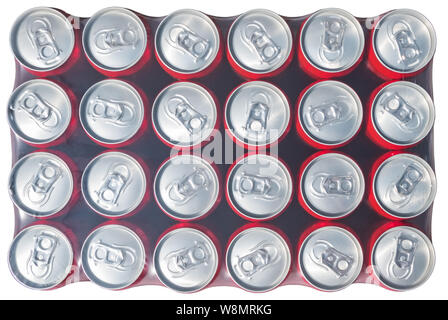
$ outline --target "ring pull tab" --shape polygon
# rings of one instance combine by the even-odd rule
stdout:
[[[173,47],[180,51],[193,57],[195,62],[203,61],[207,59],[211,51],[211,47],[210,42],[206,39],[200,36],[195,32],[190,29],[186,26],[182,24],[176,24],[172,26],[169,32],[168,43]]]
[[[55,163],[49,160],[45,162],[40,163],[37,171],[25,186],[24,191],[24,196],[32,203],[41,207],[45,205],[48,201],[55,187],[56,182],[62,177],[63,173],[60,167]]]
[[[106,207],[107,208],[113,207],[118,205],[118,201],[121,195],[129,184],[131,179],[131,172],[129,168],[124,164],[119,163],[110,167],[100,187],[95,193],[98,197],[97,202]]]
[[[121,127],[125,127],[130,125],[135,118],[135,109],[133,105],[125,101],[114,100],[110,99],[105,99],[98,96],[88,102],[87,114],[93,121],[102,120],[110,124]]]
[[[257,136],[259,135],[266,134],[268,117],[269,117],[270,105],[270,100],[268,96],[263,92],[257,92],[251,96],[248,106],[248,115],[244,129],[249,133]]]
[[[252,196],[259,199],[268,200],[276,200],[281,196],[282,186],[281,182],[275,177],[267,177],[259,175],[250,174],[243,172],[239,179],[236,189],[241,196]]]
[[[389,275],[398,280],[405,280],[409,279],[412,274],[414,267],[415,256],[418,245],[418,240],[410,236],[400,233],[396,240],[396,249],[392,254],[388,269]]]
[[[383,108],[384,112],[386,112],[393,116],[394,121],[405,131],[411,131],[416,129],[420,126],[422,122],[421,115],[417,111],[417,110],[407,103],[402,96],[395,92],[394,93],[390,93],[380,99],[379,103]]]
[[[322,23],[324,28],[323,33],[321,37],[321,45],[319,49],[319,54],[322,60],[331,63],[337,63],[343,56],[344,50],[343,43],[346,27],[346,22],[342,18],[334,17],[327,17]]]
[[[356,185],[355,180],[353,176],[343,176],[323,174],[317,174],[312,183],[312,190],[315,196],[322,198],[336,196],[349,197],[355,194],[356,190]]]
[[[59,242],[57,237],[49,233],[43,232],[34,237],[34,248],[31,250],[30,255],[27,261],[27,272],[37,279],[42,280],[46,280],[51,274],[54,268],[55,251]]]
[[[281,54],[281,49],[273,40],[267,32],[263,24],[255,20],[254,22],[247,24],[242,32],[242,38],[248,45],[251,49],[255,51],[260,59],[260,63],[274,64],[275,60],[279,58]]]
[[[136,27],[129,23],[128,26],[122,29],[114,28],[110,28],[102,29],[97,32],[94,37],[94,43],[96,48],[96,52],[100,54],[106,55],[111,54],[118,51],[122,51],[128,48],[136,49],[138,44],[140,40],[138,31]]]
[[[210,183],[210,179],[206,172],[203,168],[194,168],[193,172],[182,179],[173,182],[167,187],[168,196],[175,204],[179,206],[185,204],[191,200],[202,190],[207,190]]]
[[[175,95],[168,100],[165,107],[165,111],[169,117],[173,119],[184,127],[189,133],[191,135],[201,132],[205,127],[207,123],[207,116],[202,114],[198,112],[184,96],[180,95]]]
[[[388,33],[389,37],[392,41],[397,50],[398,56],[398,63],[403,63],[406,68],[411,68],[417,65],[421,60],[422,51],[419,47],[416,42],[416,37],[414,32],[408,22],[401,20],[397,20],[399,21],[391,22],[388,26]]]
[[[415,189],[419,183],[423,178],[424,175],[419,168],[412,164],[407,166],[403,174],[398,181],[390,186],[388,190],[388,196],[391,201],[396,205],[402,207],[406,205],[411,200],[412,194]]]
[[[350,120],[353,115],[354,114],[350,114],[348,105],[340,99],[332,101],[327,101],[317,105],[312,105],[308,107],[308,112],[306,112],[305,117],[307,123],[318,131],[325,127],[331,126],[336,124]]]
[[[89,252],[89,258],[92,259],[95,265],[101,265],[114,270],[123,272],[131,269],[137,260],[135,251],[131,247],[123,246],[112,244],[108,244],[100,240],[99,240],[90,247]]]
[[[241,257],[237,257],[238,259],[235,269],[241,276],[251,280],[255,274],[263,272],[266,269],[270,267],[280,260],[279,249],[275,246],[265,241],[262,241],[254,247],[250,249],[250,253],[246,255]]]
[[[182,277],[189,272],[196,269],[202,265],[208,265],[209,261],[211,255],[205,243],[195,241],[194,246],[187,248],[183,248],[179,250],[174,251],[168,254],[165,258],[167,268],[174,278],[178,278]]]
[[[38,60],[42,61],[45,65],[52,65],[60,62],[62,50],[58,46],[56,41],[54,37],[54,33],[49,19],[44,17],[36,17],[29,21],[27,29],[28,38],[29,38],[32,45],[36,50],[38,55]]]
[[[324,267],[326,270],[334,272],[338,278],[346,277],[352,268],[354,264],[354,259],[350,256],[337,250],[333,245],[328,242],[323,240],[318,240],[314,245],[310,254],[310,258],[318,265]]]

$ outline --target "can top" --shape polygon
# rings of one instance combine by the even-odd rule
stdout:
[[[386,212],[395,217],[406,219],[415,217],[425,212],[430,206],[434,200],[436,193],[436,178],[434,172],[427,162],[415,155],[409,154],[397,154],[385,160],[379,167],[375,173],[373,181],[373,187],[374,195],[378,203]]]
[[[141,166],[135,159],[128,155],[120,152],[106,152],[93,159],[86,167],[83,173],[81,183],[83,196],[89,206],[97,212],[108,217],[121,217],[133,211],[142,201],[146,192],[146,178],[144,170]]]
[[[26,142],[36,144],[43,144],[51,142],[62,136],[70,124],[72,117],[72,107],[70,99],[66,92],[58,85],[53,82],[42,79],[36,79],[25,82],[15,89],[10,98],[8,104],[8,119],[10,127],[16,135]]]
[[[268,155],[258,154],[255,154],[245,157],[235,164],[228,176],[227,187],[227,193],[232,207],[238,211],[243,216],[255,220],[263,220],[272,218],[281,213],[290,202],[292,195],[293,183],[289,171],[283,163],[276,158]]]
[[[291,254],[287,243],[279,234],[272,230],[264,227],[254,227],[243,231],[233,238],[227,250],[226,257],[226,263],[228,271],[230,275],[237,285],[248,291],[257,292],[263,292],[271,290],[281,284],[288,274],[291,266]]]
[[[345,143],[349,140],[359,131],[363,118],[363,107],[360,99],[354,90],[344,83],[337,81],[328,80],[319,82],[315,84],[306,91],[299,102],[299,108],[298,119],[302,128],[309,137],[316,142],[327,145],[337,145]]]
[[[73,263],[73,251],[72,246],[69,240],[62,232],[55,228],[47,225],[34,225],[23,230],[15,237],[9,250],[8,259],[10,270],[17,281],[29,288],[43,290],[51,289],[57,286],[63,282],[71,271]]]
[[[143,271],[146,261],[146,255],[144,245],[140,238],[135,232],[128,228],[120,225],[106,225],[95,230],[88,236],[83,245],[81,253],[82,265],[84,272],[89,279],[96,284],[104,288],[116,290],[123,289],[133,284],[139,278]]]
[[[214,244],[209,237],[202,232],[192,228],[179,228],[168,233],[159,241],[155,249],[154,256],[154,265],[156,273],[160,281],[168,287],[180,292],[194,292],[200,290],[208,285],[214,277],[218,268],[218,253]]]
[[[154,179],[154,191],[156,200],[162,210],[174,219],[185,220],[191,220],[199,218],[208,213],[215,205],[219,195],[219,181],[217,173],[211,165],[205,160],[197,156],[184,154],[173,157],[168,160],[161,166]]]
[[[209,138],[212,133],[217,121],[217,109],[215,101],[209,92],[202,86],[189,82],[177,82],[169,86],[159,93],[154,102],[152,110],[152,119],[156,133],[162,139],[169,144],[180,147],[189,147],[197,145]]]
[[[358,206],[362,200],[365,188],[365,181],[361,170],[357,164],[347,156],[337,153],[325,153],[315,158],[307,165],[302,174],[300,183],[302,196],[309,207],[315,214],[323,217],[332,219],[341,218],[353,212]]]
[[[140,18],[130,10],[119,7],[109,7],[101,10],[94,14],[88,21],[84,28],[82,39],[84,51],[90,61],[96,66],[104,70],[115,72],[123,71],[130,68],[140,61],[147,47],[148,37],[145,26]]]
[[[281,90],[275,86],[267,82],[261,81],[251,81],[242,84],[232,92],[227,101],[225,109],[225,120],[227,127],[232,135],[241,143],[251,146],[265,146],[273,143],[283,136],[290,124],[290,108],[288,100]]]
[[[427,18],[420,13],[416,11],[408,9],[394,10],[382,17],[378,22],[374,30],[372,39],[374,52],[379,61],[387,68],[395,72],[404,73],[413,73],[425,67],[433,57],[436,49],[436,37],[434,28]]]
[[[310,16],[303,25],[300,35],[300,49],[309,63],[316,68],[322,71],[332,73],[341,72],[349,69],[358,62],[364,50],[365,41],[363,29],[357,19],[349,13],[340,9],[331,8],[320,10]]]
[[[302,274],[308,282],[319,290],[328,291],[337,291],[345,288],[354,282],[360,274],[363,264],[363,254],[361,245],[355,236],[351,233],[343,228],[332,226],[328,226],[316,230],[309,235],[307,237],[302,244],[299,253],[299,266]]]
[[[162,20],[157,29],[155,37],[155,47],[156,53],[164,66],[175,72],[185,74],[193,74],[202,71],[211,65],[216,58],[220,48],[220,38],[218,30],[213,21],[206,15],[199,11],[188,9],[173,12]]]
[[[45,7],[37,7],[24,12],[15,22],[11,31],[10,38],[10,44],[16,58],[23,66],[31,70],[40,72],[51,71],[56,69],[61,66],[68,60],[72,53],[75,43],[75,36],[73,27],[70,21],[60,12],[54,9]]]
[[[88,135],[96,141],[107,144],[115,144],[124,142],[132,138],[138,131],[143,123],[144,113],[144,103],[138,91],[131,85],[126,82],[115,79],[107,79],[94,84],[86,91],[81,100],[79,110],[79,115],[81,124]]]
[[[427,236],[420,231],[414,228],[406,226],[399,226],[388,230],[381,235],[376,241],[371,253],[371,261],[374,273],[379,281],[385,286],[393,290],[397,290],[401,291],[413,289],[421,285],[428,280],[432,273],[435,263],[435,254],[433,246]]]
[[[9,180],[9,193],[12,200],[16,206],[26,214],[38,218],[46,218],[56,214],[62,210],[67,204],[71,198],[74,184],[72,174],[70,169],[64,161],[56,155],[45,152],[35,152],[27,155],[20,159],[14,166],[11,172]]]
[[[229,31],[227,40],[229,53],[236,64],[242,69],[255,74],[263,74],[272,72],[283,66],[291,54],[293,41],[291,30],[283,18],[271,11],[262,9],[255,9],[247,12],[239,16],[233,23]]]
[[[372,122],[375,129],[380,136],[387,141],[394,144],[407,146],[417,143],[427,136],[433,126],[435,117],[434,103],[428,93],[421,87],[414,83],[406,81],[398,81],[390,84],[381,89],[374,99],[371,112]]]

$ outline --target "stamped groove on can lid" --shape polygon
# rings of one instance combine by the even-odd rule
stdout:
[[[82,175],[81,186],[83,196],[88,205],[99,214],[112,218],[122,217],[130,213],[139,206],[145,196],[147,185],[145,173],[138,161],[126,154],[119,152],[106,152],[93,159],[86,167]]]
[[[423,213],[430,207],[434,200],[436,193],[436,178],[434,172],[427,162],[415,155],[409,154],[398,154],[385,160],[379,167],[375,173],[373,181],[373,190],[376,200],[382,209],[395,218],[407,219],[415,217]]]
[[[249,146],[265,146],[274,143],[286,133],[290,123],[290,108],[288,100],[280,89],[270,83],[262,81],[251,81],[243,84],[238,87],[232,92],[227,101],[225,108],[225,122],[230,134],[240,142]]]
[[[307,19],[302,28],[300,35],[300,49],[309,63],[316,68],[322,71],[332,73],[341,72],[349,69],[359,61],[364,50],[365,41],[363,29],[357,19],[349,13],[340,9],[324,9],[316,12]]]
[[[118,7],[112,7],[101,10],[92,16],[88,21],[83,31],[82,40],[84,51],[90,61],[99,68],[107,71],[116,72],[127,70],[139,62],[143,55],[147,47],[148,36],[144,25],[142,21],[136,14],[129,10]]]
[[[427,65],[434,55],[436,47],[436,37],[434,29],[431,23],[420,13],[416,11],[408,9],[394,10],[382,17],[377,24],[373,33],[372,43],[375,55],[384,66],[390,70],[400,73],[411,73],[419,71]]]
[[[302,128],[309,137],[318,143],[330,146],[342,144],[354,137],[359,130],[363,119],[363,107],[360,99],[354,90],[347,85],[341,82],[328,80],[316,83],[306,91],[299,102],[299,108],[298,119]]]
[[[98,142],[106,144],[116,144],[125,142],[132,138],[139,130],[143,122],[144,116],[144,104],[142,98],[136,89],[131,85],[124,81],[113,79],[108,79],[96,83],[89,88],[83,96],[80,103],[79,112],[80,121],[87,134],[93,139]]]
[[[391,143],[403,146],[411,145],[417,143],[427,136],[433,126],[435,117],[434,103],[428,93],[420,86],[411,82],[405,81],[398,81],[390,84],[380,90],[373,100],[371,114],[373,125],[376,131],[382,138]]]
[[[193,228],[180,228],[172,231],[167,234],[160,240],[155,249],[154,256],[154,267],[158,278],[163,284],[172,289],[181,292],[194,292],[203,289],[213,280],[218,268],[218,252],[214,244],[210,238],[202,232]]]
[[[237,285],[246,290],[254,292],[263,292],[271,290],[281,284],[288,274],[291,266],[291,254],[287,243],[278,233],[270,229],[262,227],[255,227],[244,230],[233,238],[227,250],[226,257],[226,263],[228,271],[231,277]]]
[[[45,290],[51,289],[61,284],[72,270],[73,262],[73,251],[72,246],[69,240],[62,232],[55,228],[47,225],[34,225],[23,230],[15,237],[9,251],[8,258],[9,268],[16,280],[25,286],[32,289]]]
[[[161,166],[154,179],[154,191],[156,200],[160,207],[166,214],[175,219],[182,220],[191,220],[199,218],[208,213],[215,205],[218,199],[219,193],[219,178],[214,168],[205,160],[197,156],[191,155],[178,155],[169,159]]]
[[[428,280],[432,273],[435,263],[435,254],[433,246],[427,236],[420,231],[414,228],[406,226],[400,226],[388,230],[381,235],[376,241],[371,252],[371,262],[373,271],[379,281],[385,286],[393,290],[403,291],[413,289],[419,286]]]
[[[68,203],[72,196],[74,184],[72,174],[70,169],[64,161],[56,155],[45,152],[34,152],[23,157],[14,165],[9,178],[9,193],[12,200],[16,206],[26,214],[38,218],[48,218],[60,212]]]
[[[95,230],[88,236],[83,245],[81,252],[82,265],[84,272],[89,279],[96,284],[104,288],[115,290],[123,289],[133,284],[141,275],[144,269],[146,262],[146,254],[144,245],[141,239],[135,232],[128,228],[120,225],[106,225]]]
[[[239,16],[233,23],[229,31],[227,40],[228,48],[231,57],[240,68],[248,72],[256,74],[264,74],[273,72],[285,64],[290,56],[292,49],[293,39],[291,31],[288,25],[282,17],[271,11],[262,9],[258,9],[249,11]]]
[[[36,144],[43,144],[52,142],[64,134],[70,123],[72,118],[72,107],[70,99],[66,92],[60,86],[53,82],[42,79],[35,79],[24,83],[15,89],[10,98],[8,104],[8,119],[10,127],[18,137],[29,143]]]
[[[328,291],[337,291],[345,288],[354,282],[358,277],[362,269],[363,263],[363,254],[361,245],[355,236],[350,232],[340,227],[328,226],[314,231],[302,242],[298,257],[299,268],[306,281],[319,290]]]
[[[152,119],[155,131],[160,138],[167,143],[179,147],[191,147],[199,144],[209,138],[215,127],[218,117],[216,104],[210,93],[203,86],[189,82],[177,82],[169,86],[159,93],[154,102],[152,110]]]
[[[289,171],[283,163],[276,158],[271,156],[259,154],[255,154],[243,158],[233,166],[229,174],[227,182],[227,193],[230,204],[240,215],[252,220],[264,220],[273,218],[281,213],[287,206],[291,200],[293,188],[293,183]]]
[[[175,72],[182,74],[193,74],[204,70],[211,65],[216,58],[220,48],[220,39],[218,30],[213,21],[207,15],[195,10],[185,9],[176,11],[164,18],[157,28],[155,39],[155,48],[157,55],[165,67]]]
[[[31,70],[41,72],[52,71],[63,65],[67,61],[71,55],[75,44],[75,36],[73,27],[70,21],[60,12],[54,9],[45,7],[38,7],[29,10],[22,14],[15,22],[12,29],[10,37],[10,44],[17,60],[25,67]]]

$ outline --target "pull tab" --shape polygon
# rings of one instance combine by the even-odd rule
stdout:
[[[36,17],[29,22],[27,30],[27,33],[32,45],[36,50],[38,55],[38,59],[47,65],[52,65],[58,62],[61,58],[62,49],[60,50],[55,40],[53,31],[51,25],[50,20],[44,17]]]
[[[307,112],[305,116],[308,124],[313,127],[318,131],[323,128],[329,126],[339,123],[347,121],[350,119],[349,112],[349,108],[346,103],[340,100],[333,101],[328,101],[321,104],[309,107]]]
[[[335,175],[319,174],[314,179],[312,185],[312,190],[315,195],[319,197],[344,196],[346,197],[351,196],[355,193],[355,179],[351,176],[339,176]]]
[[[175,48],[186,54],[188,54],[193,57],[195,62],[207,59],[209,54],[211,50],[210,42],[193,31],[186,26],[182,24],[176,24],[170,29],[168,43]]]
[[[405,170],[399,181],[393,184],[389,189],[388,195],[391,201],[395,204],[401,207],[407,204],[410,200],[413,192],[418,184],[423,178],[423,174],[420,169],[415,166],[411,164]]]
[[[131,172],[129,168],[124,164],[115,164],[110,168],[99,189],[95,193],[98,197],[97,202],[101,203],[104,207],[110,207],[117,206],[119,198],[130,181],[131,177]]]
[[[210,253],[204,242],[195,242],[194,246],[188,248],[184,248],[170,253],[164,258],[167,263],[167,268],[171,273],[173,277],[177,278],[182,277],[189,272],[195,269],[201,265],[207,265],[209,261]]]
[[[244,277],[250,279],[257,273],[259,273],[273,265],[280,259],[279,251],[276,246],[273,245],[264,241],[263,241],[254,247],[255,248],[250,249],[250,253],[244,256],[238,258],[237,264],[234,268]]]
[[[27,272],[32,275],[37,279],[44,280],[48,278],[51,274],[54,267],[55,251],[58,244],[58,238],[46,232],[43,232],[38,235],[34,237],[34,247],[31,251],[27,263]]]
[[[268,116],[269,116],[270,106],[270,99],[266,94],[262,92],[257,93],[253,94],[249,102],[248,111],[248,117],[246,121],[245,130],[252,134],[257,135],[266,133]]]
[[[93,244],[90,248],[89,253],[89,258],[92,259],[95,265],[99,264],[118,271],[127,271],[131,269],[137,260],[135,251],[129,247],[112,244],[103,243],[100,239],[98,242]]]
[[[167,115],[182,125],[190,134],[194,134],[198,133],[202,131],[206,125],[207,121],[207,116],[200,113],[192,106],[186,98],[180,95],[176,95],[171,98],[167,102],[165,110]]]
[[[348,255],[341,252],[334,248],[334,246],[326,241],[320,240],[315,243],[310,254],[310,258],[317,264],[335,273],[338,278],[346,277],[352,268],[354,263],[354,259]]]
[[[418,246],[418,240],[402,233],[400,233],[396,240],[396,250],[392,253],[392,257],[390,262],[388,271],[390,276],[398,280],[404,280],[409,279],[413,271],[414,267],[414,263],[416,250]]]
[[[327,17],[323,22],[324,29],[323,34],[321,37],[321,46],[319,50],[319,53],[322,60],[327,62],[332,63],[336,62],[342,58],[343,54],[343,42],[346,26],[346,24],[343,19],[336,17]]]
[[[24,190],[24,194],[27,199],[34,204],[42,206],[46,204],[50,197],[55,187],[56,182],[61,178],[63,174],[61,168],[55,163],[50,160],[39,164],[38,170],[36,173],[25,186]]]
[[[177,180],[170,184],[167,189],[169,198],[177,205],[183,205],[192,199],[202,190],[207,190],[210,180],[206,172],[203,168],[194,168],[194,172],[188,175],[179,181]]]
[[[51,131],[58,126],[61,120],[61,114],[59,110],[41,97],[36,93],[32,91],[25,91],[18,99],[16,105],[9,107],[13,110],[17,110],[25,112],[29,118],[33,120],[40,128],[47,131]]]
[[[137,28],[132,25],[133,24],[128,24],[128,26],[122,29],[112,28],[107,29],[103,29],[99,31],[95,34],[94,41],[97,50],[96,51],[97,53],[106,55],[129,48],[135,49],[139,41],[140,41]]]
[[[398,50],[399,60],[398,62],[403,63],[407,68],[411,68],[418,64],[420,60],[422,53],[416,42],[416,36],[411,27],[405,20],[399,20],[394,23],[390,23],[388,30],[389,36],[392,40]]]
[[[281,48],[275,43],[267,32],[264,26],[259,21],[255,21],[252,23],[247,24],[243,31],[242,36],[243,40],[257,53],[261,63],[273,64],[278,57],[279,59],[281,52]]]
[[[102,120],[108,123],[121,127],[125,127],[131,124],[135,117],[134,106],[127,102],[100,98],[98,96],[88,102],[87,114],[93,121]]]
[[[282,188],[279,180],[273,177],[266,177],[258,175],[254,175],[246,173],[243,173],[239,180],[239,183],[237,187],[237,191],[243,196],[254,196],[254,197],[266,200],[273,200],[278,199],[281,195]]]
[[[411,106],[397,93],[391,93],[381,99],[379,103],[383,108],[383,110],[393,116],[393,118],[400,127],[404,130],[408,131],[413,130],[417,128],[421,125],[422,120],[420,115],[415,108]]]

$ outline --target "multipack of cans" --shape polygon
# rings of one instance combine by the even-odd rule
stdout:
[[[27,288],[47,290],[87,279],[102,287],[117,290],[146,284],[163,285],[180,292],[194,292],[210,286],[234,285],[253,292],[264,292],[286,284],[301,284],[325,291],[338,291],[355,282],[373,283],[397,291],[412,289],[427,281],[434,267],[435,253],[430,239],[432,206],[436,191],[433,150],[434,105],[432,98],[432,61],[436,45],[434,28],[422,14],[408,9],[394,10],[373,18],[357,18],[340,9],[324,9],[302,17],[282,17],[268,10],[253,10],[231,18],[212,17],[196,10],[179,10],[165,17],[151,17],[117,6],[99,11],[90,18],[75,17],[57,9],[38,7],[25,12],[14,24],[10,40],[17,64],[15,87],[6,110],[12,133],[13,166],[8,185],[16,216],[15,237],[9,251],[9,266],[14,277]]]

